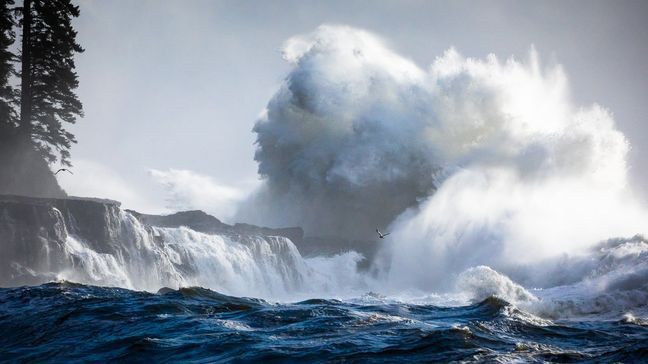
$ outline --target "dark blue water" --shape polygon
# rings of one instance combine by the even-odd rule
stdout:
[[[648,327],[630,323],[594,320],[541,323],[527,320],[505,301],[492,298],[471,306],[453,308],[374,301],[365,303],[315,299],[291,304],[273,304],[257,299],[229,297],[203,288],[189,288],[156,294],[113,288],[103,288],[63,282],[31,287],[0,289],[0,362],[63,362],[80,361],[103,362],[224,362],[228,361],[269,362],[299,361],[303,362],[372,361],[399,362],[444,361],[549,361],[562,362],[603,361],[640,362],[648,360]]]

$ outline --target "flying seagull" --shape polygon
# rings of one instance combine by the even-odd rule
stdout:
[[[65,168],[60,168],[62,169],[58,169],[54,174],[56,175],[60,172],[62,171],[66,171],[70,173],[71,174],[73,174],[70,170]]]
[[[382,239],[391,233],[388,233],[390,232],[384,234],[380,232],[378,228],[376,228],[376,231],[380,239]]]

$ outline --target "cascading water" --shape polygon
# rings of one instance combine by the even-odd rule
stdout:
[[[41,234],[32,239],[23,239],[16,248],[6,247],[6,266],[13,266],[14,271],[4,277],[3,285],[15,285],[27,276],[33,279],[32,284],[54,280],[64,280],[95,285],[121,287],[138,290],[156,291],[163,287],[176,288],[198,286],[233,295],[263,297],[278,299],[290,297],[300,294],[335,291],[349,276],[341,276],[326,268],[326,261],[347,267],[349,273],[354,273],[359,254],[349,253],[330,258],[314,258],[313,268],[301,255],[293,243],[286,237],[249,234],[205,234],[186,227],[171,228],[145,225],[132,214],[117,207],[97,202],[85,207],[82,212],[67,209],[63,214],[58,208],[47,205],[40,206],[40,211],[52,219],[47,226],[39,226],[36,232],[50,227],[54,234]],[[88,231],[87,226],[98,225],[100,231]],[[95,213],[95,220],[77,221]],[[20,224],[11,226],[15,230],[21,230]],[[43,223],[42,219],[36,216],[32,220]],[[16,211],[7,208],[8,214]],[[29,255],[23,251],[32,249]]]

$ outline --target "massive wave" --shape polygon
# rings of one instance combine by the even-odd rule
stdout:
[[[438,166],[435,147],[423,133],[425,125],[434,122],[424,85],[420,82],[425,76],[415,65],[383,47],[380,41],[368,33],[346,28],[323,27],[314,34],[290,39],[284,48],[284,57],[295,66],[269,104],[265,113],[255,126],[258,148],[255,158],[259,163],[259,172],[265,179],[265,185],[252,204],[242,215],[249,219],[275,225],[296,224],[304,227],[307,233],[359,238],[372,236],[376,225],[386,225],[406,208],[417,205],[417,200],[429,196],[434,189]]]
[[[615,237],[630,237],[648,232],[648,211],[628,187],[627,162],[629,143],[616,126],[611,112],[598,105],[579,106],[572,103],[566,75],[560,65],[542,66],[536,51],[532,48],[527,60],[500,60],[492,54],[482,60],[463,57],[454,49],[448,49],[425,70],[389,49],[381,39],[365,31],[341,26],[321,26],[313,33],[289,38],[284,47],[283,56],[293,67],[255,126],[258,147],[255,156],[265,185],[241,211],[241,216],[266,225],[302,225],[308,234],[338,235],[352,239],[369,237],[376,226],[391,225],[392,235],[376,264],[384,290],[400,291],[403,287],[424,292],[452,289],[462,282],[476,282],[465,277],[504,273],[517,282],[534,287],[549,287],[579,281],[598,269],[575,272],[553,269],[562,263],[592,260],[599,243]],[[645,277],[646,257],[643,251],[629,270]]]

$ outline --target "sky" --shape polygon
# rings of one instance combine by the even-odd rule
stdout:
[[[599,104],[611,110],[620,130],[625,133],[631,144],[630,174],[641,199],[648,195],[648,146],[643,142],[648,135],[646,96],[648,92],[648,1],[325,1],[256,1],[80,0],[81,15],[75,22],[79,40],[86,51],[76,57],[80,84],[78,94],[84,105],[85,116],[70,128],[80,142],[71,149],[75,175],[60,176],[61,185],[72,195],[111,198],[141,212],[160,213],[179,209],[200,208],[226,219],[233,215],[236,204],[259,184],[252,127],[290,69],[281,54],[282,44],[292,36],[308,33],[323,24],[338,24],[364,29],[384,39],[391,48],[425,69],[450,46],[466,57],[483,58],[492,53],[501,58],[526,59],[532,46],[537,50],[544,65],[562,64],[569,79],[575,105]]]

